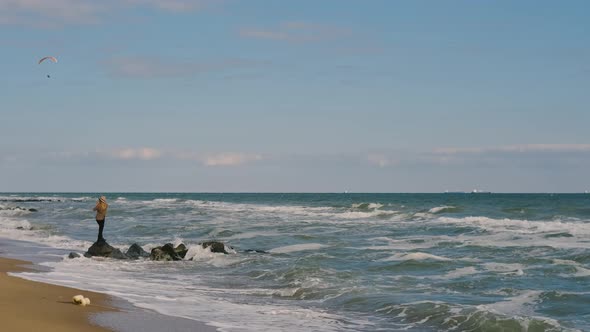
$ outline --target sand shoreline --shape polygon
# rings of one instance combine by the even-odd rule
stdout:
[[[30,271],[31,262],[0,257],[0,321],[2,321],[3,329],[10,331],[42,331],[46,332],[55,331],[69,332],[80,331],[100,332],[113,331],[104,327],[98,326],[92,323],[91,316],[99,313],[114,312],[118,310],[109,304],[111,298],[107,295],[99,293],[27,280],[6,274],[12,272]],[[91,299],[91,305],[84,307],[72,303],[72,296],[82,294]]]
[[[164,331],[187,332],[214,332],[218,329],[204,322],[178,317],[163,315],[149,309],[139,308],[122,298],[99,292],[83,290],[77,288],[46,283],[41,280],[34,281],[6,274],[10,272],[40,272],[39,262],[44,261],[47,257],[38,255],[37,250],[29,250],[35,243],[4,238],[0,237],[0,297],[0,319],[2,323],[2,330],[17,331],[69,332],[74,331],[107,332],[131,332],[140,331],[149,332]],[[91,305],[84,307],[74,305],[71,301],[73,296],[81,294],[91,299]],[[16,255],[4,249],[18,247],[25,250]]]

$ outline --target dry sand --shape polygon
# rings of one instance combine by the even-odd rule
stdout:
[[[110,330],[91,324],[89,318],[91,314],[109,311],[117,311],[109,306],[108,295],[65,287],[30,281],[15,277],[8,276],[7,272],[27,271],[28,262],[0,257],[0,318],[2,331],[11,331],[74,332],[85,331],[94,332]],[[84,307],[72,303],[72,296],[80,294],[91,299],[91,305]]]

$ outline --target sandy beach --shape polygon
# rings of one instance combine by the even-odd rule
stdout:
[[[0,321],[2,321],[3,330],[10,331],[42,331],[47,332],[54,331],[58,332],[79,331],[111,331],[92,324],[89,319],[90,315],[101,312],[116,311],[108,305],[108,296],[103,294],[25,280],[20,278],[9,276],[7,272],[27,271],[28,262],[0,257]],[[72,296],[82,294],[91,299],[91,305],[83,307],[72,303]]]

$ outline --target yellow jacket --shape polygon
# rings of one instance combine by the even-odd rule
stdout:
[[[108,207],[108,204],[99,200],[93,210],[96,211],[96,220],[104,220],[106,216]]]

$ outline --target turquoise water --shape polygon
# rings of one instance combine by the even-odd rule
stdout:
[[[225,331],[386,331],[399,330],[422,331],[551,331],[590,330],[590,195],[578,194],[212,194],[100,193],[106,195],[110,205],[104,235],[109,243],[125,251],[135,241],[147,250],[167,242],[184,243],[189,247],[188,260],[180,262],[122,261],[58,257],[43,264],[50,270],[42,273],[21,273],[21,277],[105,292],[126,298],[136,305],[168,315],[204,321]],[[0,194],[0,236],[41,243],[60,250],[83,252],[96,238],[97,227],[91,210],[99,193],[51,194]],[[200,248],[197,244],[209,240],[222,241],[233,248],[229,255],[214,254]]]

